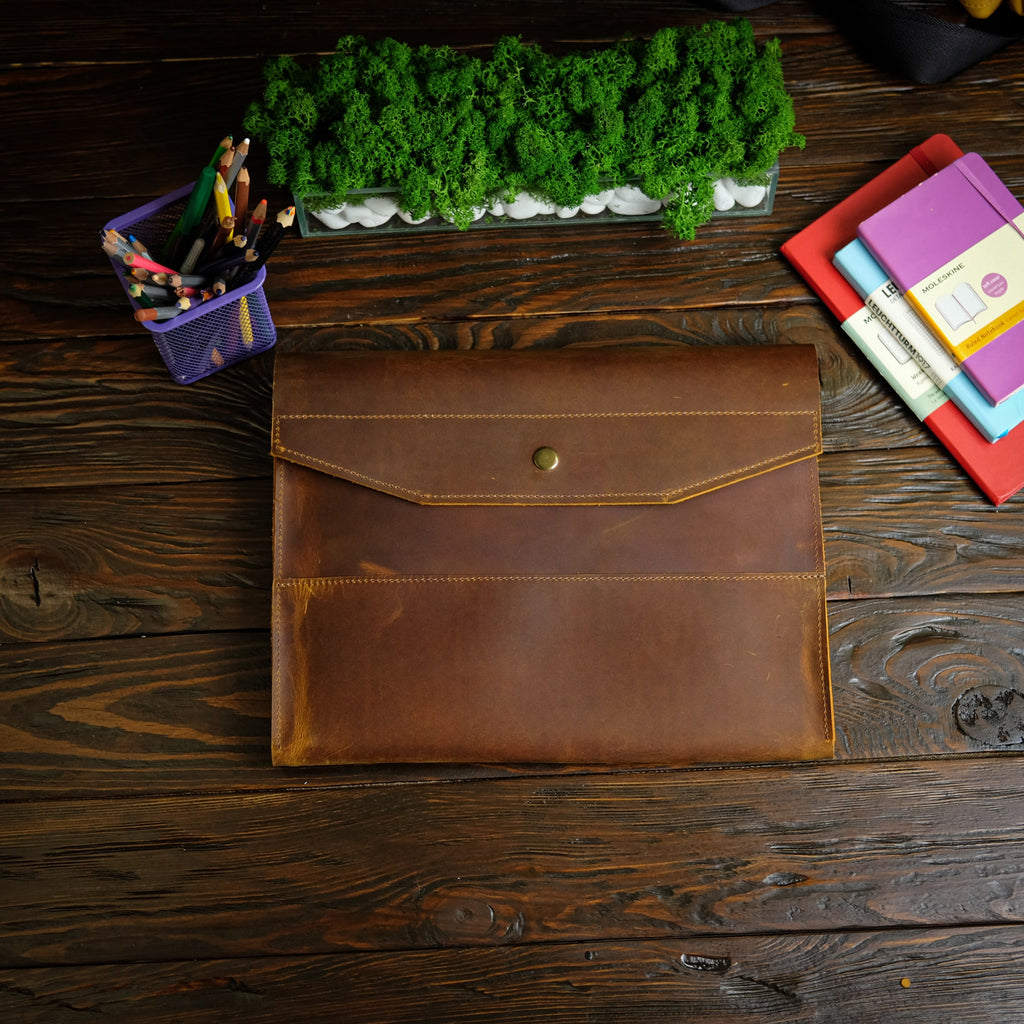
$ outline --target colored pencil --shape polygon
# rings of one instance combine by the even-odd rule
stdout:
[[[226,183],[229,189],[241,171],[244,162],[249,152],[250,140],[246,137],[236,148],[227,174],[225,178]]]
[[[256,207],[251,217],[245,233],[247,238],[247,247],[253,248],[265,221],[268,207],[267,201],[263,198]]]
[[[145,257],[133,251],[123,254],[122,259],[125,265],[133,268],[137,267],[151,271],[169,273],[175,273],[172,269]]]
[[[134,317],[138,322],[159,321],[170,319],[181,314],[184,310],[175,305],[173,306],[156,306],[144,308],[135,311]]]
[[[233,136],[229,134],[224,137],[218,145],[208,164],[209,168],[216,169],[224,153],[231,147],[233,140]]]
[[[247,224],[249,194],[250,188],[250,173],[248,168],[242,168],[238,173],[235,182],[234,214],[236,219],[236,224],[241,231],[245,231]]]

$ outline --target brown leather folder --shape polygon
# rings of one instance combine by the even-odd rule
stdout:
[[[808,346],[679,347],[649,346],[560,350],[278,353],[274,389],[273,759],[277,765],[470,762],[665,765],[817,759],[832,756],[833,730],[816,454],[820,453],[820,403],[815,350]]]

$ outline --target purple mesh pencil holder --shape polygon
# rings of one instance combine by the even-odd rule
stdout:
[[[154,342],[172,377],[181,384],[191,383],[219,370],[271,348],[276,340],[276,332],[263,291],[266,269],[261,268],[253,279],[168,320],[143,322],[143,326],[152,334]],[[191,184],[170,194],[111,220],[103,230],[113,229],[124,235],[134,235],[157,253],[172,233],[192,191]],[[130,302],[135,309],[144,308],[130,293],[124,264],[109,257]]]

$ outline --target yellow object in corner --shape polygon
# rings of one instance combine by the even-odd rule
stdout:
[[[992,15],[1002,4],[1004,0],[959,0],[962,6],[973,18],[984,19]],[[1024,15],[1024,0],[1005,0],[1006,4],[1018,15]]]

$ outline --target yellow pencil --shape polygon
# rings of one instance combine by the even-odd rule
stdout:
[[[251,348],[254,341],[253,329],[247,301],[247,296],[243,295],[239,300],[240,310],[240,324],[242,339],[247,349]]]
[[[216,209],[217,218],[218,224],[223,223],[224,219],[228,217],[232,217],[232,211],[227,186],[219,171],[215,176],[213,191]],[[227,236],[227,241],[232,237],[233,232]]]

